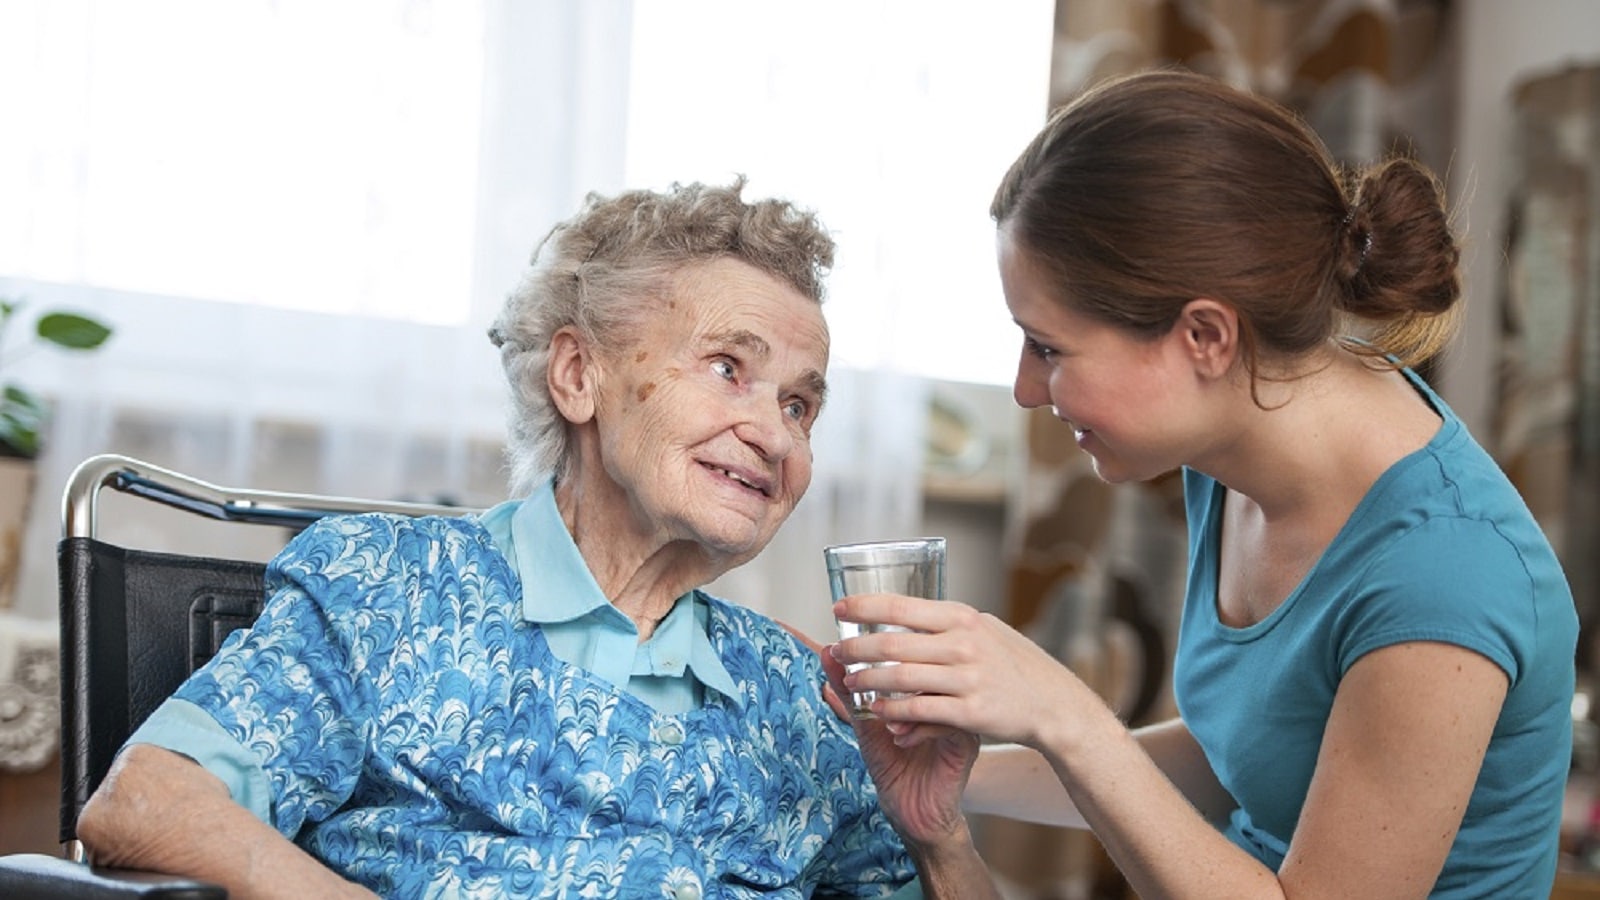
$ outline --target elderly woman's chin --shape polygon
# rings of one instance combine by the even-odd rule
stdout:
[[[756,513],[748,503],[713,504],[701,503],[698,509],[692,511],[689,522],[695,541],[706,548],[707,552],[722,559],[727,567],[741,564],[757,555],[770,541],[792,510],[794,504],[768,501],[766,507]]]

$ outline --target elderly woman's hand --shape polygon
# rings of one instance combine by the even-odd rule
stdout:
[[[911,848],[938,846],[953,841],[969,840],[960,801],[978,752],[978,737],[957,729],[939,726],[922,726],[924,739],[909,747],[897,746],[893,729],[904,730],[904,726],[886,724],[878,719],[852,719],[862,753],[877,787],[882,808]],[[844,669],[828,649],[820,653],[832,696],[828,702],[843,717],[849,718],[842,700]]]
[[[863,756],[879,790],[881,804],[905,840],[914,844],[933,844],[965,834],[965,824],[960,799],[978,750],[978,739],[969,733],[943,726],[920,726],[917,746],[901,748],[895,744],[896,734],[905,732],[909,726],[884,723],[876,719],[854,720],[842,698],[844,669],[830,651],[799,630],[783,624],[797,640],[818,654],[828,679],[822,688],[826,701],[842,721],[854,723]]]
[[[795,638],[818,654],[828,681],[822,687],[828,704],[842,720],[853,722],[863,756],[878,790],[880,804],[916,861],[922,895],[934,900],[953,896],[970,900],[1000,897],[976,848],[962,811],[962,797],[978,753],[978,740],[975,735],[945,726],[916,725],[919,739],[913,746],[899,746],[896,735],[908,732],[909,725],[851,718],[843,699],[845,670],[834,654],[834,647],[824,648],[796,629],[785,625]]]

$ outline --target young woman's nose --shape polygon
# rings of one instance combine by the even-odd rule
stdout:
[[[1040,361],[1024,350],[1020,356],[1013,387],[1013,398],[1021,408],[1030,409],[1051,404],[1048,378]]]

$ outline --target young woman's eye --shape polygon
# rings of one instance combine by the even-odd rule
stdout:
[[[732,361],[725,358],[720,358],[715,360],[711,364],[711,368],[714,373],[725,380],[731,381],[735,379],[737,372],[736,367]]]
[[[1059,352],[1040,343],[1032,337],[1024,336],[1024,348],[1027,353],[1039,359],[1047,361],[1057,355]]]

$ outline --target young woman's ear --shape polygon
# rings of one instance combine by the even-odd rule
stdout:
[[[594,360],[587,345],[572,327],[564,327],[551,338],[546,376],[548,388],[554,403],[563,418],[574,424],[582,424],[594,417],[597,404],[596,390],[597,374],[594,370]]]
[[[1223,377],[1231,371],[1240,354],[1240,334],[1238,313],[1230,305],[1207,298],[1198,298],[1188,302],[1181,311],[1175,330],[1185,352],[1194,362],[1198,371],[1209,377]]]

